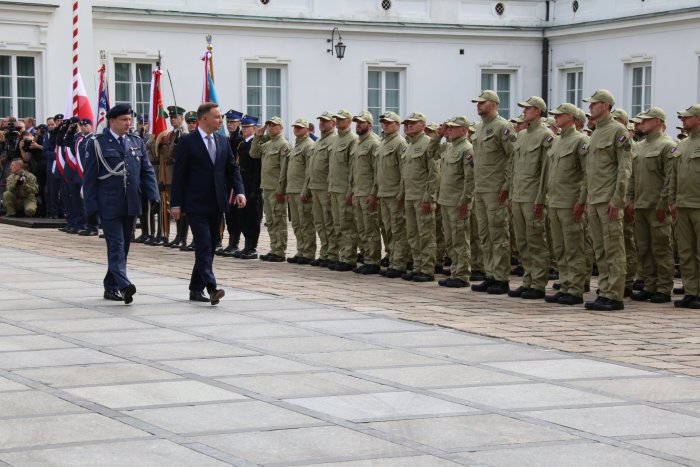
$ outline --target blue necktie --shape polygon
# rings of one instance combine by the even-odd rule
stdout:
[[[125,152],[124,139],[121,135],[118,139],[118,142],[123,151]]]

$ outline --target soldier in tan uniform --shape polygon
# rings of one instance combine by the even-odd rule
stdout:
[[[512,164],[511,198],[512,206],[514,231],[519,254],[524,270],[523,285],[509,292],[508,296],[526,299],[542,299],[545,295],[544,290],[547,284],[549,265],[549,252],[546,241],[544,196],[545,188],[544,169],[547,152],[551,146],[553,136],[542,121],[542,116],[546,111],[546,105],[543,99],[537,96],[532,96],[526,101],[518,102],[518,106],[523,107],[527,128],[518,133],[517,149],[514,153]]]
[[[380,273],[381,248],[381,240],[379,212],[376,195],[376,182],[375,178],[376,156],[380,142],[379,137],[372,131],[373,121],[373,115],[367,111],[363,111],[352,118],[356,125],[356,132],[359,138],[358,143],[352,156],[352,172],[351,177],[356,219],[360,248],[364,253],[364,266],[353,268],[353,272],[367,275]]]
[[[700,184],[698,180],[700,173],[700,104],[694,104],[687,109],[677,113],[688,136],[678,144],[671,184],[671,211],[677,215],[676,232],[681,274],[685,296],[680,300],[674,302],[674,307],[683,308],[700,309]]]
[[[309,160],[313,151],[314,143],[309,136],[309,124],[306,119],[300,118],[293,123],[293,130],[296,138],[294,147],[289,154],[286,166],[286,194],[291,214],[291,221],[294,234],[296,238],[297,250],[296,254],[292,257],[287,258],[287,262],[301,265],[310,263],[315,259],[316,247],[316,234],[314,228],[312,200],[308,197],[302,199],[300,195],[308,177]]]
[[[8,217],[12,217],[16,216],[18,210],[22,211],[26,217],[34,217],[37,209],[36,198],[36,194],[38,191],[38,183],[36,177],[30,172],[24,170],[24,164],[22,159],[14,159],[10,164],[10,174],[6,179],[5,191],[3,193],[3,203]]]
[[[495,91],[487,90],[471,101],[477,104],[477,109],[481,119],[476,125],[476,133],[473,138],[475,170],[475,192],[474,201],[479,227],[479,244],[483,253],[485,270],[487,277],[485,281],[471,286],[473,291],[495,294],[504,294],[508,292],[510,265],[510,234],[509,236],[507,202],[510,189],[510,172],[513,149],[512,145],[517,139],[513,126],[498,114],[500,99]]]
[[[380,121],[384,135],[377,150],[376,161],[376,190],[374,194],[378,200],[381,212],[381,218],[390,239],[390,263],[388,268],[379,273],[384,276],[390,278],[397,278],[402,276],[406,271],[408,259],[408,245],[406,237],[405,218],[405,205],[401,188],[401,168],[403,161],[402,156],[405,152],[407,144],[403,137],[399,133],[401,121],[400,117],[394,112],[387,112],[380,117]]]
[[[573,104],[565,103],[550,111],[562,133],[553,140],[551,148],[547,155],[546,172],[546,197],[551,230],[552,244],[556,262],[559,266],[560,287],[558,292],[545,298],[546,302],[572,305],[583,303],[583,294],[590,270],[585,257],[586,242],[584,227],[584,217],[587,192],[585,170],[588,145],[586,136],[576,130],[574,123],[579,116],[579,110]]]
[[[486,277],[484,270],[483,255],[480,249],[479,242],[479,231],[475,208],[470,209],[470,230],[469,234],[471,254],[471,270],[470,281],[483,281]],[[476,129],[473,122],[469,125],[467,139],[471,145],[472,142],[472,138],[476,131]]]
[[[472,144],[466,139],[470,122],[465,116],[456,116],[445,123],[445,130],[449,143],[442,154],[441,163],[441,172],[439,193],[437,202],[441,206],[443,229],[446,241],[450,246],[448,253],[452,261],[449,278],[438,281],[438,285],[454,288],[460,288],[469,286],[470,269],[470,227],[469,223],[474,187],[474,165]]]
[[[590,103],[590,113],[595,122],[595,130],[591,137],[586,169],[588,194],[587,203],[589,218],[589,225],[599,271],[599,295],[595,301],[586,302],[585,308],[590,310],[609,311],[624,309],[623,299],[625,284],[626,262],[622,220],[627,186],[631,170],[631,148],[626,128],[612,119],[610,112],[615,102],[613,95],[608,90],[600,89],[585,101]]]
[[[413,260],[413,270],[402,275],[401,279],[417,282],[425,282],[434,281],[436,247],[435,236],[435,215],[437,184],[437,166],[429,147],[430,139],[425,134],[426,119],[424,113],[414,112],[407,117],[403,122],[408,145],[402,156],[401,181],[401,189],[399,197],[404,199],[405,207],[406,234]]]
[[[282,134],[283,126],[280,117],[272,117],[266,121],[264,126],[256,130],[251,147],[250,156],[256,159],[261,159],[261,187],[263,191],[263,206],[266,226],[270,239],[270,252],[260,256],[261,261],[278,262],[285,261],[285,254],[287,243],[287,205],[285,201],[287,166],[288,156],[292,148]],[[268,136],[264,136],[267,129]]]
[[[334,229],[331,208],[331,200],[328,190],[329,164],[329,154],[337,136],[335,119],[333,112],[325,111],[318,117],[321,136],[315,143],[309,163],[309,171],[306,183],[302,190],[301,197],[312,200],[313,219],[316,232],[320,240],[319,257],[310,263],[312,266],[327,267],[338,262],[338,246],[337,237]]]
[[[435,213],[435,223],[436,231],[435,235],[436,241],[436,249],[435,274],[441,274],[445,272],[444,268],[446,256],[450,248],[446,243],[446,238],[443,229],[441,206],[437,203]],[[436,122],[431,122],[426,126],[425,133],[428,138],[439,137],[439,142],[445,134],[445,124],[438,125]],[[439,149],[432,152],[436,162],[437,179],[436,184],[439,190],[440,185],[441,163],[441,156],[447,146],[447,143],[439,143]],[[440,195],[437,192],[436,196]]]

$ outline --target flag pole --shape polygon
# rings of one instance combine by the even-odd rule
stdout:
[[[159,209],[159,224],[160,236],[165,239],[165,242],[169,241],[170,225],[170,219],[168,195],[168,187],[166,183],[167,179],[167,166],[165,154],[158,154],[158,148],[157,141],[154,141],[155,150],[159,160],[160,176],[160,187],[161,197]],[[157,86],[160,87],[161,65],[162,57],[159,49],[158,54],[158,58],[156,62],[156,68],[157,78],[155,74],[153,78],[158,80]],[[149,113],[153,114],[148,117],[151,121],[151,125],[155,125],[156,120],[159,116],[157,114],[160,110],[160,104],[156,103],[151,107],[157,107],[157,109],[152,108]],[[177,107],[176,101],[175,106]],[[152,137],[157,138],[157,136]]]
[[[78,0],[73,0],[72,9],[72,68],[72,116],[78,115],[78,69]]]

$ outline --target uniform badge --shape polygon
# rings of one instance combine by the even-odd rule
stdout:
[[[402,155],[405,154],[406,150],[407,150],[407,146],[400,149],[402,150],[400,151]]]
[[[488,129],[487,128],[486,133],[487,136],[493,134],[493,129]]]
[[[627,137],[623,135],[619,137],[618,140],[621,144],[622,143],[627,139]]]
[[[470,162],[473,160],[473,155],[469,153],[468,153],[466,157],[466,159],[469,163]]]
[[[581,150],[585,150],[584,151],[588,149],[588,145],[587,143],[583,143],[581,147]]]
[[[289,148],[285,146],[286,147],[283,147],[282,151],[282,155],[284,156],[288,156],[289,152]]]
[[[623,150],[626,151],[630,151],[631,147],[631,146],[628,142],[623,145]]]
[[[672,154],[676,152],[677,151],[677,147],[673,147],[670,152]]]
[[[510,134],[510,130],[509,128],[505,128],[504,131],[503,135],[506,136],[508,136]]]
[[[516,142],[517,140],[517,136],[513,134],[513,135],[510,136],[509,141],[512,142]]]
[[[551,135],[547,137],[546,140],[547,143],[551,143],[553,141],[554,137]]]

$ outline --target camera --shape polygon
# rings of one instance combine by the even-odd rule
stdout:
[[[25,176],[23,175],[19,175],[16,179],[16,184],[18,187],[23,185],[25,181]]]
[[[25,151],[29,151],[33,140],[29,138],[25,138],[24,140],[23,138],[23,148]]]

